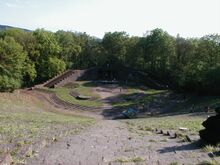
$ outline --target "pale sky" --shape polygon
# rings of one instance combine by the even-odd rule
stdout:
[[[125,31],[132,36],[143,36],[144,33],[155,28],[161,28],[170,34],[175,36],[179,33],[182,37],[200,37],[207,34],[214,33],[220,33],[220,0],[0,0],[0,24],[20,27],[33,30],[37,28],[44,28],[51,31],[66,30],[85,32],[90,35],[102,38],[105,32],[121,31]]]

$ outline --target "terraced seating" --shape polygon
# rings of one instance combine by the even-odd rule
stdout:
[[[51,88],[55,86],[56,85],[70,76],[76,72],[72,70],[69,70],[51,79],[46,82],[45,82],[43,86],[46,87]]]
[[[91,107],[80,105],[74,104],[64,101],[58,97],[57,98],[56,94],[51,93],[50,95],[50,99],[57,105],[61,107],[64,107],[66,109],[76,110],[91,111],[100,111],[105,109],[106,108],[100,107]]]

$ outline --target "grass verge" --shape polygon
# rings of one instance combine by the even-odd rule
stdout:
[[[193,134],[198,134],[198,131],[202,129],[203,128],[201,124],[206,118],[203,116],[198,116],[174,115],[176,116],[172,116],[154,117],[150,117],[142,119],[138,119],[122,120],[128,124],[130,129],[133,130],[150,131],[155,129],[170,130],[174,130],[178,131],[179,127],[184,127],[188,128],[190,133]]]
[[[90,96],[94,98],[99,98],[99,96],[94,93],[93,92],[91,87],[89,86],[84,86],[83,84],[88,82],[78,82],[79,85],[75,88],[65,87],[61,87],[50,89],[46,89],[48,90],[56,93],[57,96],[64,101],[74,104],[76,104],[84,106],[93,107],[101,107],[103,105],[100,101],[95,99],[91,100],[79,100],[74,97],[70,95],[70,92],[74,90],[80,94],[81,95]]]

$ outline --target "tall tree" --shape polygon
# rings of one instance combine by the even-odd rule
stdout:
[[[156,29],[152,31],[151,31],[149,35],[147,35],[143,41],[145,42],[144,47],[145,53],[144,51],[145,55],[144,57],[147,64],[147,70],[150,71],[150,72],[158,75],[158,77],[163,78],[167,78],[171,76],[167,75],[170,73],[171,67],[171,63],[173,59],[175,56],[175,39],[166,32],[161,29]]]
[[[5,37],[5,39],[0,39],[0,89],[1,91],[6,90],[13,90],[17,88],[21,87],[22,83],[23,73],[25,62],[25,61],[27,54],[23,51],[23,47],[19,44],[15,42],[14,38],[10,37]]]
[[[47,80],[47,79],[52,77],[55,73],[50,73],[51,70],[48,68],[50,68],[49,64],[53,65],[54,64],[50,62],[51,58],[58,58],[59,54],[61,49],[57,41],[54,33],[47,31],[46,31],[43,29],[39,29],[35,31],[33,33],[36,39],[36,49],[39,53],[39,56],[36,62],[37,77],[37,81],[40,82]],[[62,70],[57,70],[57,75],[60,71],[64,71]],[[62,62],[62,59],[58,59],[61,60]]]
[[[110,33],[106,33],[103,39],[102,44],[105,49],[107,57],[109,62],[118,62],[124,64],[125,64],[125,59],[127,44],[128,39],[129,39],[128,35],[124,32],[112,32],[114,33],[108,32]]]

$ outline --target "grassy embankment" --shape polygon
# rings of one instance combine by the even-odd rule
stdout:
[[[154,99],[160,95],[165,93],[169,91],[165,90],[161,90],[149,89],[143,90],[142,88],[140,93],[140,89],[135,87],[125,87],[127,86],[123,87],[128,91],[124,94],[119,95],[118,98],[122,98],[123,101],[114,102],[113,105],[115,107],[129,107],[137,105],[146,104],[151,103]],[[138,96],[141,92],[142,96]]]
[[[204,111],[206,106],[210,108],[213,114],[214,109],[212,109],[220,104],[220,98],[217,96],[200,96],[193,94],[184,94],[176,93],[172,91],[164,90],[144,89],[140,89],[136,87],[127,87],[127,93],[117,96],[120,98],[124,98],[119,102],[115,102],[113,105],[116,107],[137,107],[142,104],[149,105],[150,108],[159,108],[163,113],[155,116],[146,116],[146,118],[142,118],[136,119],[125,120],[129,125],[130,129],[144,131],[157,129],[172,130],[178,131],[179,127],[185,127],[190,130],[186,133],[193,134],[198,134],[199,130],[203,129],[202,122],[211,114],[206,114]],[[164,113],[163,110],[165,109]],[[190,112],[193,111],[193,113]]]
[[[125,121],[129,126],[131,130],[147,131],[151,131],[156,129],[169,130],[179,131],[179,127],[185,127],[189,129],[188,134],[198,134],[198,131],[202,129],[203,129],[202,122],[207,119],[206,118],[205,116],[198,116],[180,115],[177,115],[173,116],[169,116],[155,117],[151,117],[140,119],[125,120]]]
[[[29,95],[20,93],[0,93],[0,156],[6,153],[10,153],[15,161],[16,162],[24,162],[25,157],[33,155],[36,151],[32,150],[24,154],[24,149],[30,146],[35,145],[43,140],[47,143],[45,145],[55,141],[59,140],[59,138],[64,136],[76,134],[83,129],[88,126],[94,123],[94,119],[74,115],[70,113],[55,110],[45,103],[43,103],[39,100]]]
[[[57,96],[64,101],[74,104],[76,104],[85,106],[94,107],[101,107],[103,104],[97,99],[99,99],[99,95],[95,94],[90,86],[85,86],[84,84],[89,82],[85,82],[83,81],[81,82],[77,82],[78,85],[68,86],[64,87],[60,87],[51,89],[46,89],[48,90],[56,93]],[[79,100],[69,94],[71,93],[69,92],[73,91],[73,90],[77,92],[81,95],[88,96],[90,96],[94,99],[90,100]]]
[[[193,112],[204,112],[205,108],[205,107],[209,107],[213,112],[213,108],[217,106],[220,106],[220,97],[216,96],[200,96],[193,94],[175,93],[174,91],[166,90],[145,89],[141,89],[137,87],[133,86],[130,87],[124,86],[125,89],[127,89],[127,93],[116,96],[122,101],[115,102],[114,101],[113,106],[118,107],[132,107],[145,104],[146,105],[156,105],[160,107],[164,108],[169,106],[169,111],[166,111],[166,113],[187,113],[191,111],[193,106]]]

